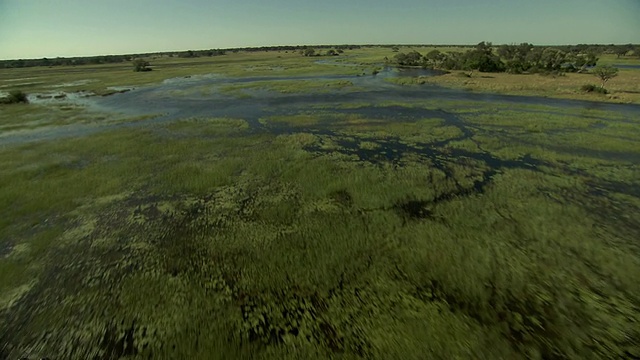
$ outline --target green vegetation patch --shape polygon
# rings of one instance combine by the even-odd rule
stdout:
[[[353,82],[346,80],[272,80],[270,81],[256,81],[249,83],[235,84],[225,85],[220,88],[220,93],[233,95],[238,94],[242,94],[244,90],[264,90],[282,93],[327,93],[339,90],[348,89],[353,87]]]

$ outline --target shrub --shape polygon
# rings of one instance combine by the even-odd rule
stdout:
[[[133,61],[134,71],[137,72],[142,72],[151,71],[150,64],[149,62],[143,59],[137,59]]]
[[[9,95],[3,98],[0,98],[0,104],[4,104],[29,103],[27,96],[28,95],[20,90],[14,90],[9,93]]]
[[[594,92],[603,94],[607,94],[608,92],[605,88],[601,87],[591,84],[586,84],[580,87],[583,92]]]
[[[602,88],[604,88],[607,81],[617,76],[618,72],[618,69],[609,65],[605,65],[601,66],[597,66],[594,68],[592,70],[593,75],[601,79],[602,83]]]

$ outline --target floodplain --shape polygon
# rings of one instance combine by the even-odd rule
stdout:
[[[156,59],[154,71],[135,74],[128,65],[0,70],[3,89],[20,88],[30,94],[30,103],[0,106],[0,358],[69,359],[356,359],[501,359],[640,358],[640,157],[640,107],[632,97],[625,105],[607,96],[553,93],[551,98],[529,93],[470,91],[446,84],[435,70],[386,68],[380,58],[391,50],[363,48],[325,61],[290,53],[231,54],[209,59]],[[624,70],[636,78],[640,70]]]

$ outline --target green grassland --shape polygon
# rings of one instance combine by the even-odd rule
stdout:
[[[19,89],[28,93],[53,92],[70,92],[85,91],[103,95],[115,93],[110,87],[128,86],[133,87],[159,83],[167,79],[179,77],[203,75],[212,73],[230,76],[285,76],[335,74],[358,74],[362,72],[362,68],[330,66],[317,64],[316,61],[325,57],[305,57],[296,52],[270,52],[250,53],[240,52],[223,56],[188,59],[160,57],[149,59],[153,71],[145,72],[133,72],[133,66],[129,63],[98,65],[43,67],[16,69],[0,69],[0,91]]]
[[[540,106],[520,106],[423,100],[413,103],[391,102],[375,106],[408,106],[442,111],[443,117],[389,121],[370,116],[347,114],[319,106],[299,114],[264,117],[258,131],[243,119],[193,118],[151,126],[112,130],[77,138],[0,147],[0,358],[105,359],[312,359],[468,359],[631,358],[640,356],[640,253],[639,134],[637,120],[598,110],[554,110]],[[46,108],[17,105],[3,115],[3,126],[24,126],[41,117]],[[52,108],[49,122],[58,124],[93,116],[75,109]],[[163,72],[136,74],[122,68],[122,78],[104,79],[97,85],[143,83],[142,77]],[[344,109],[372,106],[364,103],[335,106]],[[197,71],[216,71],[212,63]],[[172,76],[187,71],[176,67]]]
[[[8,133],[25,130],[31,130],[43,127],[54,127],[77,124],[96,125],[112,124],[122,122],[130,122],[143,120],[154,117],[154,114],[133,117],[124,115],[119,115],[107,114],[96,111],[88,111],[84,106],[72,104],[16,104],[7,106],[0,106],[0,137]]]

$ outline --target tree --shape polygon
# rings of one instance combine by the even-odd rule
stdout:
[[[313,48],[309,48],[305,50],[304,51],[304,56],[310,57],[308,56],[314,56],[315,54],[315,50]]]
[[[437,50],[433,50],[429,52],[424,56],[425,62],[424,66],[434,68],[439,67],[442,62],[447,58],[444,54]]]
[[[592,73],[602,81],[602,88],[604,88],[607,81],[617,76],[618,72],[618,68],[613,67],[609,65],[603,65],[595,67],[592,71]]]
[[[613,51],[617,56],[617,58],[623,57],[627,55],[628,52],[633,50],[634,48],[632,44],[628,44],[624,45],[619,45],[614,47]]]
[[[617,47],[614,51],[618,59],[619,58],[622,56],[624,57],[627,54],[628,50],[626,47]]]
[[[398,53],[394,58],[395,58],[397,63],[402,66],[419,66],[422,59],[422,56],[418,51],[413,51],[407,54],[402,53]]]
[[[134,71],[137,72],[144,72],[151,71],[150,64],[149,62],[143,59],[137,59],[133,61]]]
[[[462,70],[469,70],[472,72],[467,76],[471,76],[474,70],[477,70],[483,72],[499,72],[504,71],[505,66],[504,65],[498,56],[494,55],[492,51],[492,44],[489,42],[484,42],[479,43],[474,50],[467,51],[464,55],[464,61],[462,65]]]
[[[563,64],[565,64],[566,60],[566,55],[563,51],[551,48],[547,48],[543,50],[543,51],[539,62],[542,68],[551,71],[557,71],[561,69]]]

